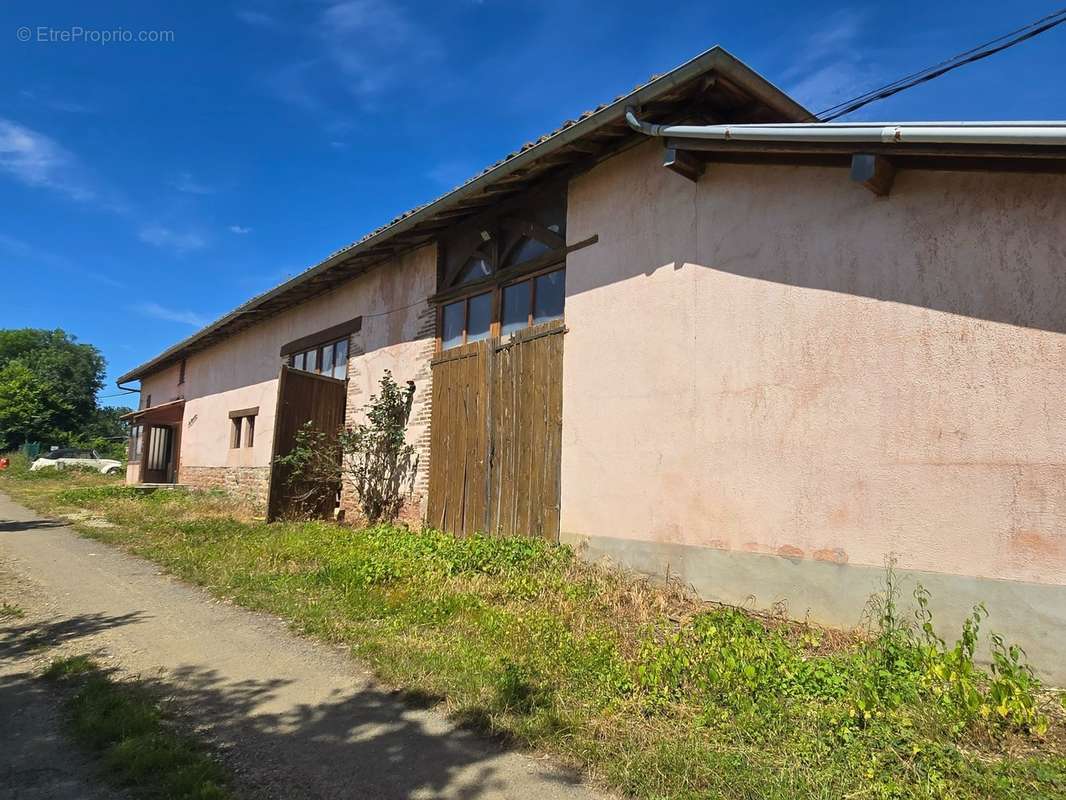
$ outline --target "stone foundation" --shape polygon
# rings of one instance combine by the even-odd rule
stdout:
[[[223,467],[200,467],[182,465],[179,471],[179,483],[201,490],[221,490],[247,503],[256,513],[265,514],[270,474],[270,467],[231,466]]]

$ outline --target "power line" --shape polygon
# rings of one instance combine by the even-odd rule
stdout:
[[[954,56],[946,60],[826,109],[816,115],[821,121],[827,122],[850,113],[878,100],[884,99],[918,85],[929,81],[958,68],[994,55],[1066,22],[1066,7],[1031,23]]]

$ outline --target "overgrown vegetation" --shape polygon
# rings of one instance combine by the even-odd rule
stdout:
[[[81,655],[53,661],[43,675],[46,679],[67,685],[70,690],[64,706],[70,731],[77,742],[98,757],[108,778],[137,797],[177,800],[224,800],[231,797],[225,770],[203,747],[169,723],[161,703],[150,687],[135,681],[117,681],[88,657]]]
[[[401,390],[387,369],[381,379],[379,393],[372,396],[363,409],[367,421],[338,431],[319,431],[309,422],[297,432],[294,446],[289,454],[277,458],[277,463],[288,470],[288,482],[299,508],[305,509],[303,516],[321,516],[318,511],[334,497],[343,483],[353,488],[359,501],[364,520],[370,524],[396,520],[415,469],[414,448],[406,442],[406,427],[411,409],[414,387],[413,382]]]
[[[935,627],[928,592],[916,586],[912,602],[890,569],[884,590],[870,605],[865,633],[848,634],[697,602],[678,586],[660,587],[584,563],[567,549],[524,539],[464,538],[378,526],[357,530],[320,522],[266,524],[249,520],[226,497],[171,493],[136,495],[76,476],[67,483],[7,482],[21,498],[43,510],[79,509],[108,518],[115,528],[85,528],[86,534],[124,546],[238,603],[281,615],[307,634],[348,645],[390,682],[442,698],[452,712],[469,722],[580,763],[602,781],[640,798],[838,798],[843,797],[1066,798],[1066,733],[1062,700],[1041,687],[1019,650],[991,635],[992,668],[985,670],[974,660],[988,620],[982,607],[951,637]]]

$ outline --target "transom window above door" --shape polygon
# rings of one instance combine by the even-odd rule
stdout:
[[[296,369],[329,376],[343,380],[347,377],[348,341],[346,337],[341,339],[291,354],[289,358],[289,365]]]
[[[438,331],[441,349],[446,349],[493,336],[504,336],[526,327],[562,317],[565,298],[566,212],[565,194],[558,191],[518,205],[503,207],[490,219],[477,221],[453,234],[441,246]]]
[[[446,349],[486,338],[492,335],[506,336],[527,327],[562,318],[565,304],[565,268],[558,268],[541,274],[505,285],[498,289],[474,295],[443,305],[441,309],[441,348]]]

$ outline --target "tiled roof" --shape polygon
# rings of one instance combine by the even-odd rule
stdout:
[[[159,355],[120,376],[118,383],[136,380],[276,313],[306,300],[362,272],[401,251],[429,242],[442,230],[459,219],[460,212],[477,213],[563,169],[590,165],[637,137],[623,121],[626,105],[662,106],[646,115],[650,118],[663,115],[663,107],[676,111],[705,106],[719,116],[739,115],[739,121],[810,121],[812,114],[720,47],[714,47],[670,72],[654,76],[629,93],[563,122],[559,127],[505,156],[443,196],[410,210],[337,251],[295,277],[255,297]]]

